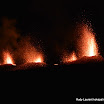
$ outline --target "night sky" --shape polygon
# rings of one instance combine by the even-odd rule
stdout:
[[[5,17],[9,19],[15,19],[16,21],[16,27],[19,31],[21,36],[30,36],[34,39],[36,38],[43,50],[45,55],[47,56],[47,62],[59,62],[60,58],[60,57],[63,53],[64,50],[69,50],[69,52],[76,49],[76,47],[74,43],[75,39],[76,39],[74,34],[75,28],[77,22],[80,22],[85,19],[91,22],[93,29],[96,34],[96,37],[100,47],[100,52],[103,57],[104,55],[104,41],[103,43],[104,37],[104,11],[103,0],[102,2],[96,1],[98,0],[92,1],[88,1],[82,0],[84,1],[74,0],[49,0],[28,0],[22,1],[16,0],[12,1],[8,0],[10,1],[0,1],[0,16],[1,22],[3,17]]]

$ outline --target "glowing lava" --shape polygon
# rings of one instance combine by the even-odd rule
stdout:
[[[77,60],[77,57],[74,51],[68,56],[69,55],[64,55],[67,56],[63,58],[63,62],[72,62]]]
[[[42,50],[35,49],[37,48],[33,46],[30,41],[27,40],[23,42],[23,48],[21,49],[23,53],[23,58],[25,63],[43,63],[44,61],[44,56]]]
[[[70,62],[77,60],[77,58],[75,52],[73,52],[70,56],[68,60]]]
[[[88,56],[96,56],[98,54],[97,51],[96,43],[94,37],[93,37],[89,40],[89,44],[88,51],[89,49],[88,54]]]
[[[40,53],[35,53],[33,54],[32,54],[27,57],[25,58],[27,58],[26,63],[43,63],[43,55]]]
[[[41,57],[39,57],[35,59],[34,62],[37,63],[42,63],[43,62]]]
[[[87,26],[89,25],[83,25],[81,29],[81,37],[78,44],[79,44],[80,56],[80,57],[87,56],[91,57],[92,56],[97,56],[98,54],[98,46],[96,41],[95,36],[91,28],[89,27]]]
[[[4,55],[4,64],[10,64],[15,65],[11,56],[9,52],[5,52],[3,53]]]

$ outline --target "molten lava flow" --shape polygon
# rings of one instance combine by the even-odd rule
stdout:
[[[4,64],[10,64],[15,65],[11,56],[9,52],[5,52],[3,53],[4,55]]]
[[[83,56],[89,56],[89,57],[93,56],[97,56],[98,54],[98,48],[94,33],[93,34],[91,27],[90,29],[87,25],[83,25],[81,29],[81,39],[79,41],[79,46],[80,54],[81,58]]]
[[[63,58],[63,62],[72,62],[77,60],[77,56],[76,56],[75,52],[73,52],[68,56],[69,55],[64,55],[67,56]]]

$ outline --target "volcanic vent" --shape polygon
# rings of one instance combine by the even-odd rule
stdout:
[[[95,33],[94,33],[92,28],[90,28],[92,27],[87,25],[87,24],[81,23],[83,24],[79,25],[78,30],[79,39],[77,40],[78,48],[77,46],[78,52],[79,57],[88,56],[89,57],[94,56],[98,56],[99,55],[98,51],[98,47],[95,37]]]

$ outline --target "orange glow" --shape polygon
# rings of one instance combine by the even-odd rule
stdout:
[[[25,41],[23,45],[24,47],[22,49],[24,62],[27,63],[43,63],[44,61],[44,56],[42,52],[42,50],[35,49],[37,48],[33,46],[29,41]]]
[[[69,55],[65,55],[64,59],[63,57],[63,62],[72,62],[77,60],[77,57],[74,51],[68,56]]]
[[[68,60],[70,62],[77,60],[77,58],[75,52],[73,52],[70,56]]]
[[[40,53],[31,52],[31,54],[27,54],[26,61],[26,63],[42,63],[43,61],[43,55]]]
[[[15,65],[11,56],[9,52],[5,52],[3,53],[4,55],[4,64],[10,64]]]
[[[37,58],[33,61],[36,63],[41,63],[42,62],[42,58],[40,57]]]
[[[93,33],[91,28],[90,28],[86,25],[84,25],[81,30],[81,38],[79,42],[80,56],[89,56],[89,57],[93,56],[97,56],[98,54],[98,48],[94,33]]]
[[[89,56],[93,56],[97,55],[97,52],[96,45],[94,37],[92,37],[89,42],[90,46],[89,44],[89,50],[88,54]]]
[[[56,66],[59,64],[54,64]]]

